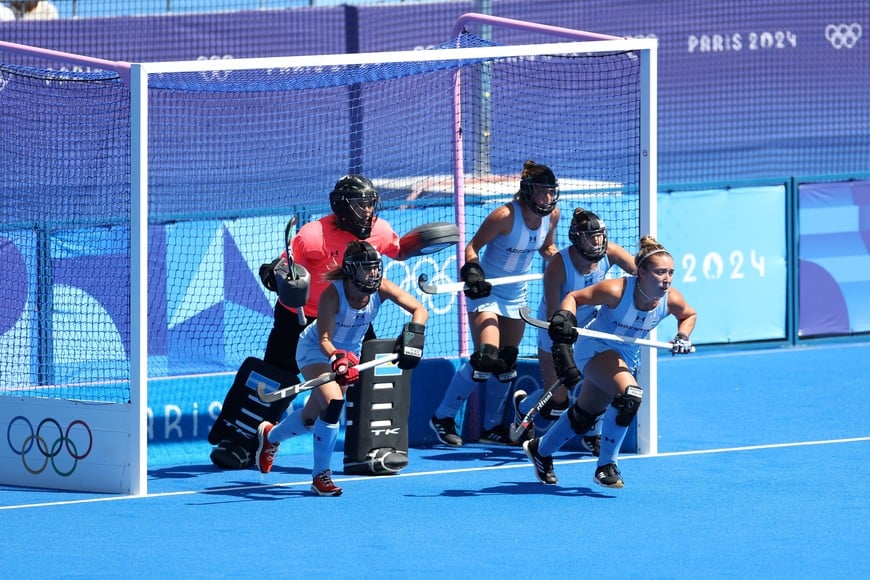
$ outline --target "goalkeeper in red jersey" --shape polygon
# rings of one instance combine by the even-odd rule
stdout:
[[[283,303],[280,296],[274,308],[274,322],[266,346],[264,361],[297,377],[299,370],[295,358],[299,337],[303,330],[316,319],[319,298],[330,283],[326,278],[327,272],[341,267],[342,256],[349,242],[363,240],[371,244],[378,253],[396,259],[400,259],[400,238],[387,221],[378,217],[379,195],[370,180],[362,175],[352,174],[339,178],[329,195],[331,209],[333,213],[301,227],[291,241],[291,255],[296,265],[304,267],[311,276],[307,302],[300,309]],[[245,406],[257,403],[249,402],[248,389],[242,385],[238,388],[234,385],[226,395],[223,408],[209,435],[209,441],[217,446],[211,452],[211,461],[220,468],[239,469],[252,466],[257,445],[257,428],[260,421],[251,417]],[[292,402],[292,397],[270,405],[267,418],[276,422]],[[374,331],[370,326],[365,340],[374,338]],[[258,409],[253,414],[259,414],[264,410]]]

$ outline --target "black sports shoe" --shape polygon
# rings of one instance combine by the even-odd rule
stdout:
[[[596,467],[594,478],[594,482],[600,486],[612,488],[624,488],[624,483],[620,471],[615,463],[610,463],[605,465]]]
[[[527,394],[524,390],[520,389],[513,394],[513,404],[515,415],[512,430],[516,430],[519,429],[525,416],[520,409],[520,402],[526,398]],[[530,421],[528,427],[521,433],[517,439],[519,441],[524,441],[532,439],[534,436],[534,422]]]
[[[558,483],[558,479],[554,471],[552,456],[544,456],[538,453],[540,438],[534,438],[523,443],[523,448],[527,456],[534,466],[537,477],[543,484],[554,485]]]
[[[435,433],[438,439],[445,445],[453,447],[460,447],[463,443],[461,437],[457,434],[455,422],[454,418],[448,417],[440,419],[433,415],[429,422],[430,426]]]
[[[586,435],[581,438],[581,447],[586,451],[597,457],[600,455],[600,443],[601,437],[597,435],[592,436]]]
[[[503,425],[497,425],[489,430],[483,430],[480,439],[479,443],[491,443],[499,445],[514,446],[518,446],[520,445],[519,441],[515,442],[510,439],[508,428]]]

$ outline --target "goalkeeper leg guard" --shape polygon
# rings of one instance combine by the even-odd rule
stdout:
[[[219,442],[213,449],[210,455],[211,461],[218,467],[229,470],[245,469],[250,467],[253,463],[254,456],[247,446],[242,443],[227,439]]]

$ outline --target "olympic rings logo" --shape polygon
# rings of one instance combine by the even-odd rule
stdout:
[[[429,278],[429,283],[435,284],[452,282],[449,273],[456,260],[455,256],[448,257],[442,264],[431,256],[421,256],[412,267],[409,263],[391,260],[385,269],[385,276],[404,290],[417,297],[429,311],[438,314],[444,314],[450,311],[456,303],[458,298],[456,293],[436,295],[426,294],[420,290],[417,281],[420,274],[425,273]],[[398,268],[398,273],[391,273]]]
[[[33,475],[41,474],[50,463],[56,473],[65,478],[75,471],[79,461],[89,456],[93,446],[93,436],[90,428],[83,420],[74,420],[64,430],[55,418],[45,418],[39,423],[35,431],[30,420],[23,416],[17,416],[10,421],[7,430],[7,441],[11,450],[22,458],[22,462],[26,470]],[[12,433],[16,423],[20,426],[17,433]],[[68,460],[61,456],[64,450]],[[25,433],[19,433],[23,429]]]
[[[845,47],[849,49],[853,48],[862,35],[862,26],[858,23],[853,23],[849,24],[830,24],[825,27],[825,37],[834,48],[838,50]]]

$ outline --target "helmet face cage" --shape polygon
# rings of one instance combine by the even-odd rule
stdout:
[[[577,211],[573,216],[569,231],[569,238],[572,244],[583,257],[592,262],[600,261],[607,254],[608,238],[606,225],[596,214],[586,211]]]
[[[370,244],[365,244],[366,248],[361,252],[351,254],[350,252],[346,253],[342,265],[342,271],[349,281],[361,292],[365,294],[372,294],[379,290],[383,276],[383,260],[375,249]]]
[[[370,180],[360,175],[348,175],[339,180],[330,195],[330,203],[332,211],[336,215],[338,227],[353,234],[359,239],[366,239],[371,235],[373,222],[379,210],[379,197]]]
[[[534,177],[521,180],[520,193],[528,206],[536,215],[545,216],[551,213],[556,207],[560,194],[559,188],[557,183],[539,183],[534,181]],[[544,194],[548,200],[542,204],[535,200],[537,192],[539,198],[541,194]]]

